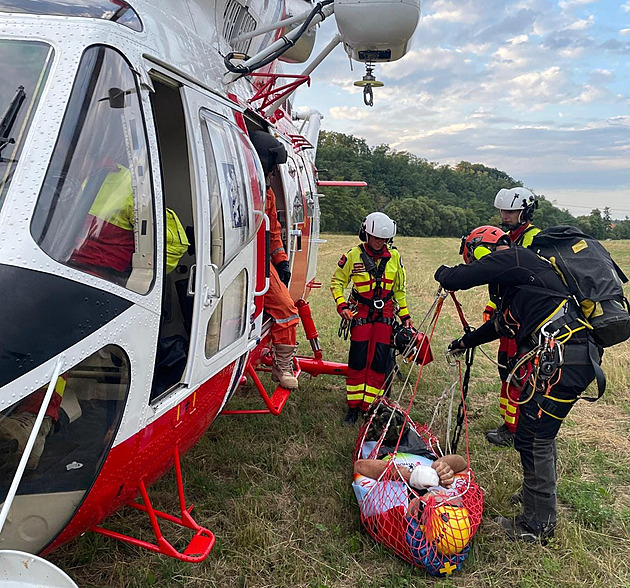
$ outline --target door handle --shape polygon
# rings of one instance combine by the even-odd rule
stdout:
[[[190,297],[194,297],[195,293],[195,282],[196,268],[196,264],[193,264],[190,268],[187,289],[187,295]]]

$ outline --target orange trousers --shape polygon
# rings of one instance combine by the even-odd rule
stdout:
[[[277,344],[296,345],[296,328],[299,321],[299,314],[296,306],[291,297],[287,288],[279,278],[278,273],[272,264],[270,270],[270,285],[263,302],[264,311],[270,315],[273,319],[271,330],[271,339],[273,344]]]

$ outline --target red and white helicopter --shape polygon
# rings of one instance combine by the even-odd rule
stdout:
[[[30,568],[36,583],[39,557],[89,529],[187,561],[203,561],[215,544],[212,533],[194,521],[185,503],[179,460],[213,422],[240,383],[249,375],[261,393],[266,408],[240,412],[279,414],[290,392],[281,388],[268,395],[254,370],[270,362],[266,353],[269,327],[261,305],[265,290],[265,188],[261,165],[247,134],[255,129],[270,132],[285,144],[290,157],[273,185],[292,271],[291,291],[315,354],[295,359],[296,373],[343,373],[345,366],[324,361],[305,298],[315,283],[319,217],[315,156],[321,115],[313,110],[302,116],[292,111],[290,95],[340,42],[350,57],[367,65],[363,84],[366,103],[371,102],[374,63],[396,60],[405,54],[420,16],[418,0],[101,0],[0,0],[0,64],[5,80],[0,89],[0,229],[0,439],[0,578]],[[147,512],[156,536],[155,544],[116,534],[100,526],[103,520],[125,504]],[[153,509],[147,489],[173,465],[176,473],[179,508],[175,516]],[[300,63],[310,60],[318,23],[334,14],[339,32],[300,75],[283,75],[279,62]],[[179,553],[160,532],[160,518],[190,528],[192,538],[187,548]],[[108,245],[132,244],[129,267],[114,255],[99,258],[98,242]],[[109,219],[86,254],[81,250],[95,219]],[[175,268],[166,243],[180,243],[183,253]],[[182,224],[168,224],[173,210]],[[10,428],[21,428],[14,440]]]

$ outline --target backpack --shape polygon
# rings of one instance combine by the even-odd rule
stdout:
[[[592,337],[601,347],[609,347],[624,341],[630,338],[630,307],[623,291],[622,283],[627,283],[628,279],[600,242],[572,226],[563,225],[544,229],[535,236],[529,248],[541,256],[549,260],[579,304],[584,317],[592,327]]]

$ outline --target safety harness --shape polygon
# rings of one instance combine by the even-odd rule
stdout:
[[[393,298],[393,290],[382,297],[383,288],[382,281],[386,266],[390,258],[382,257],[376,262],[366,251],[363,244],[359,244],[360,256],[366,270],[375,281],[376,284],[373,290],[373,296],[371,299],[366,297],[361,294],[353,287],[348,302],[350,307],[356,306],[356,304],[363,304],[369,308],[368,316],[363,318],[353,318],[350,322],[342,318],[338,332],[338,336],[347,340],[350,329],[356,326],[378,322],[388,325],[392,325],[396,319],[389,317],[384,317],[383,312],[386,302]]]
[[[540,410],[553,418],[564,420],[574,403],[580,398],[592,402],[598,400],[605,391],[606,379],[595,354],[595,345],[589,336],[587,340],[589,359],[593,367],[598,388],[598,397],[578,397],[571,399],[563,399],[552,396],[551,392],[554,385],[559,381],[561,368],[564,363],[564,346],[575,333],[592,327],[583,319],[576,301],[571,297],[566,297],[549,316],[542,321],[530,336],[529,341],[532,349],[521,356],[513,366],[507,379],[508,384],[514,379],[523,383],[520,387],[521,395],[527,385],[532,391],[523,399],[509,398],[514,404],[521,405],[533,400],[538,404]],[[532,286],[527,289],[542,291],[543,290]],[[524,368],[524,372],[520,377],[516,374]]]

